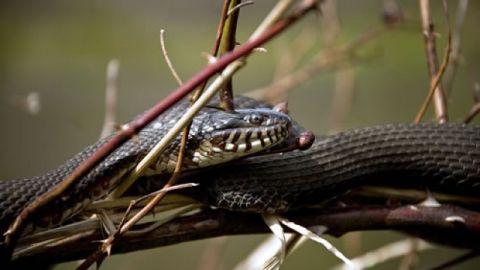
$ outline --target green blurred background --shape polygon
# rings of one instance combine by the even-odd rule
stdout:
[[[103,121],[105,73],[106,63],[114,57],[120,61],[118,117],[123,122],[148,108],[176,87],[164,62],[159,45],[159,29],[165,29],[167,50],[180,76],[185,80],[205,66],[205,60],[200,53],[210,51],[215,37],[216,26],[223,1],[204,0],[198,1],[67,0],[17,1],[2,1],[0,12],[0,120],[2,124],[0,136],[0,179],[22,178],[40,174],[54,167],[98,138]],[[399,1],[406,21],[400,27],[385,32],[362,49],[364,55],[376,55],[371,60],[352,63],[355,74],[354,93],[348,115],[340,124],[344,128],[391,122],[412,122],[429,86],[417,1]],[[319,14],[310,16],[267,45],[268,53],[258,53],[249,59],[248,66],[235,77],[235,89],[238,93],[269,85],[282,57],[296,48],[292,45],[302,31],[315,36],[315,44],[302,58],[301,63],[305,63],[324,46],[318,19]],[[461,121],[470,109],[474,84],[479,81],[480,53],[479,46],[480,2],[471,0],[462,33],[462,55],[454,86],[448,104],[452,121]],[[306,127],[318,133],[326,133],[330,128],[335,75],[326,71],[297,89],[289,97],[290,110],[295,118]],[[201,256],[209,241],[197,241],[162,248],[111,257],[103,264],[103,269],[198,269]],[[358,1],[338,1],[337,10],[342,32],[341,41],[350,42],[368,31],[385,29],[381,17],[384,1],[378,0]],[[319,246],[308,242],[287,260],[283,269],[324,269],[339,262]],[[221,251],[220,269],[230,269],[256,246],[264,236],[229,237]],[[263,0],[241,10],[237,40],[242,43],[248,37],[275,2]],[[462,253],[443,247],[420,254],[420,267],[427,267]],[[365,251],[403,237],[399,233],[371,232],[363,234]],[[440,55],[446,42],[445,24],[440,1],[432,1],[432,15],[437,26]],[[37,114],[28,113],[23,104],[30,93],[40,96],[41,109]],[[460,265],[457,269],[475,269],[480,259]],[[398,266],[399,260],[381,265],[375,269],[392,269]],[[448,1],[453,22],[457,1]],[[335,241],[340,249],[346,249],[344,241]],[[62,268],[72,268],[73,264],[64,264]]]

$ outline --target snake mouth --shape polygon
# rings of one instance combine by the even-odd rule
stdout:
[[[288,136],[288,126],[284,125],[277,125],[275,126],[256,128],[249,128],[244,131],[240,129],[235,131],[224,137],[221,142],[215,144],[215,137],[214,140],[213,147],[216,147],[225,152],[233,152],[254,153],[268,148],[280,142]]]
[[[267,149],[283,141],[288,136],[289,132],[290,122],[278,123],[267,126],[252,127],[229,129],[214,132],[210,138],[202,141],[194,153],[192,161],[198,164],[199,167],[209,166],[259,152]]]

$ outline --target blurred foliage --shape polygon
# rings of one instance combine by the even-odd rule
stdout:
[[[120,59],[119,118],[125,121],[157,102],[176,86],[163,60],[159,46],[159,29],[166,28],[166,44],[171,58],[184,81],[206,64],[200,52],[208,52],[213,44],[221,1],[86,0],[82,1],[65,0],[19,1],[7,0],[2,2],[0,14],[0,119],[2,126],[0,145],[0,179],[26,177],[45,172],[48,168],[52,168],[98,138],[103,118],[105,64],[112,58]],[[378,55],[371,60],[353,64],[356,74],[355,91],[349,116],[343,124],[344,128],[390,122],[412,121],[427,91],[429,85],[417,5],[417,1],[400,1],[406,21],[399,27],[389,30],[362,49],[360,53]],[[248,67],[235,77],[236,92],[244,92],[270,84],[281,57],[296,49],[292,44],[303,30],[316,37],[315,45],[299,62],[304,63],[324,46],[317,18],[311,16],[268,45],[269,53],[258,53],[249,60]],[[480,54],[479,48],[480,2],[470,1],[462,36],[462,57],[449,104],[451,121],[461,121],[472,104],[472,91],[474,83],[479,81]],[[291,112],[300,123],[316,132],[327,132],[329,124],[334,83],[334,74],[326,72],[292,92],[289,98]],[[207,241],[199,241],[109,258],[103,265],[104,269],[195,269]],[[358,1],[338,1],[338,14],[341,25],[341,40],[348,42],[370,31],[384,29],[381,19],[383,0]],[[323,269],[339,262],[319,246],[309,243],[290,258],[283,269]],[[260,236],[244,237],[231,237],[223,250],[222,269],[229,269],[246,255],[259,242]],[[237,41],[243,42],[275,2],[263,0],[241,10]],[[432,1],[432,16],[438,31],[438,51],[442,54],[446,36],[441,1]],[[430,266],[459,254],[458,250],[441,248],[421,255],[420,266]],[[364,252],[400,237],[397,233],[366,233]],[[27,114],[18,101],[32,92],[39,93],[41,100],[41,112],[35,115]],[[457,1],[448,1],[453,23]],[[377,267],[389,270],[399,265],[398,261]],[[479,263],[478,259],[464,265],[465,269]],[[337,240],[340,249],[343,244]]]

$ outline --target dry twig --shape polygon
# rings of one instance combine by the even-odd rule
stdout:
[[[113,59],[109,61],[107,67],[106,78],[105,101],[105,113],[103,127],[101,133],[100,138],[103,138],[111,134],[115,131],[114,126],[116,122],[116,108],[117,104],[118,84],[118,75],[120,64],[117,59]]]
[[[183,83],[181,79],[173,65],[170,59],[165,45],[164,34],[165,30],[161,28],[160,33],[160,43],[163,55],[169,69],[172,75],[176,81],[179,86],[181,86]]]
[[[424,38],[427,62],[430,78],[430,90],[425,101],[415,119],[416,123],[420,122],[433,96],[435,112],[438,121],[441,123],[448,121],[448,114],[444,91],[440,81],[443,74],[448,64],[451,47],[451,35],[449,19],[445,0],[444,2],[445,16],[448,27],[448,42],[446,47],[442,65],[440,69],[438,67],[438,63],[435,36],[434,25],[432,22],[430,15],[430,5],[429,0],[419,0],[422,26],[422,30]]]

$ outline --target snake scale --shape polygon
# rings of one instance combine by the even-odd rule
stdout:
[[[203,169],[196,173],[188,175],[184,178],[201,184],[190,191],[203,199],[211,206],[232,210],[278,213],[289,211],[329,198],[355,187],[367,184],[394,186],[402,185],[423,187],[454,194],[480,196],[480,127],[461,124],[394,124],[356,129],[331,136],[321,136],[309,150],[263,155],[240,160],[216,167],[212,170]],[[186,106],[179,104],[140,132],[139,137],[128,142],[112,154],[52,206],[60,216],[50,217],[47,224],[57,223],[72,215],[92,200],[104,196],[132,166],[158,139],[177,119]],[[28,179],[0,182],[0,227],[3,231],[25,205],[60,181],[78,164],[106,141],[102,140],[96,144],[86,149],[63,165],[41,176]],[[262,120],[275,118],[275,124],[282,123],[274,128],[278,140],[269,139],[272,145],[281,140],[290,124],[288,116],[263,109],[251,111],[237,113],[236,121],[222,121],[232,117],[208,107],[193,123],[191,137],[205,129],[211,131],[218,128],[214,123],[227,123],[229,131],[239,128],[240,123],[258,122],[258,114]],[[193,149],[213,148],[211,144],[201,146],[193,140],[188,144],[187,161],[183,166],[188,169],[212,165],[241,156],[222,153],[217,145],[216,151],[220,159],[214,162],[203,160],[205,165],[194,164],[193,159],[200,163],[205,155],[194,154]],[[216,142],[222,145],[221,149],[245,150],[245,140],[243,148],[226,144],[224,140],[241,139],[248,140],[261,137],[261,128],[248,134],[238,131],[236,136],[224,131]],[[265,107],[265,105],[244,97],[237,97],[237,107]],[[165,157],[171,162],[159,162],[152,169],[152,173],[159,170],[169,171],[174,164],[169,157]],[[117,180],[104,181],[99,190],[92,182],[105,178]],[[167,152],[170,156],[176,154],[177,140]],[[299,127],[294,123],[293,134],[298,134]],[[255,148],[250,141],[248,149]],[[257,141],[256,146],[264,144]]]

